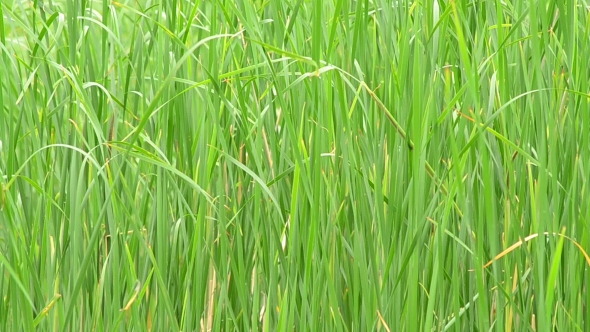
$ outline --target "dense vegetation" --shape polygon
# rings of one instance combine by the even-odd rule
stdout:
[[[193,1],[2,0],[0,10],[0,331],[590,331],[589,250],[590,9],[586,0],[396,0],[243,0]]]

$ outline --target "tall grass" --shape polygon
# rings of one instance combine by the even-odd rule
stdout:
[[[1,0],[0,13],[0,205],[0,331],[590,331],[587,252],[590,248],[589,130],[590,16],[587,0],[458,0],[200,1]]]

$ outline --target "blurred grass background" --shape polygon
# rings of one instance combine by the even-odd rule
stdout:
[[[590,202],[588,197],[590,25],[589,4],[584,0],[397,0],[254,0],[187,1],[2,0],[0,8],[0,331],[590,331],[588,265]]]

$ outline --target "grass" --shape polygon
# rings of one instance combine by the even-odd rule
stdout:
[[[590,17],[587,0],[302,1],[200,1],[3,0],[0,6],[0,208],[0,331],[590,331],[589,251],[590,191],[588,184],[590,109],[589,81]]]

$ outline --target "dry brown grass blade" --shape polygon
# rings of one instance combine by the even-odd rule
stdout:
[[[524,239],[512,245],[497,255],[490,261],[483,266],[483,270],[488,267],[495,262],[516,249],[525,243],[539,236],[539,232],[528,236]],[[590,256],[586,252],[582,246],[574,240],[567,236],[558,233],[554,233],[544,232],[543,235],[551,235],[558,236],[562,237],[571,242],[577,247],[584,256],[589,267],[590,265]]]
[[[508,317],[506,323],[506,331],[508,332],[512,332],[512,329],[514,317],[514,313],[513,309],[511,305],[509,305]],[[518,273],[517,275],[518,270],[516,265],[515,264],[514,269],[513,279],[512,288],[513,295],[517,288],[518,282],[517,284],[518,277]]]
[[[391,331],[388,325],[385,321],[380,312],[379,311],[378,309],[377,311],[378,317],[381,323],[387,332],[391,332]]]

